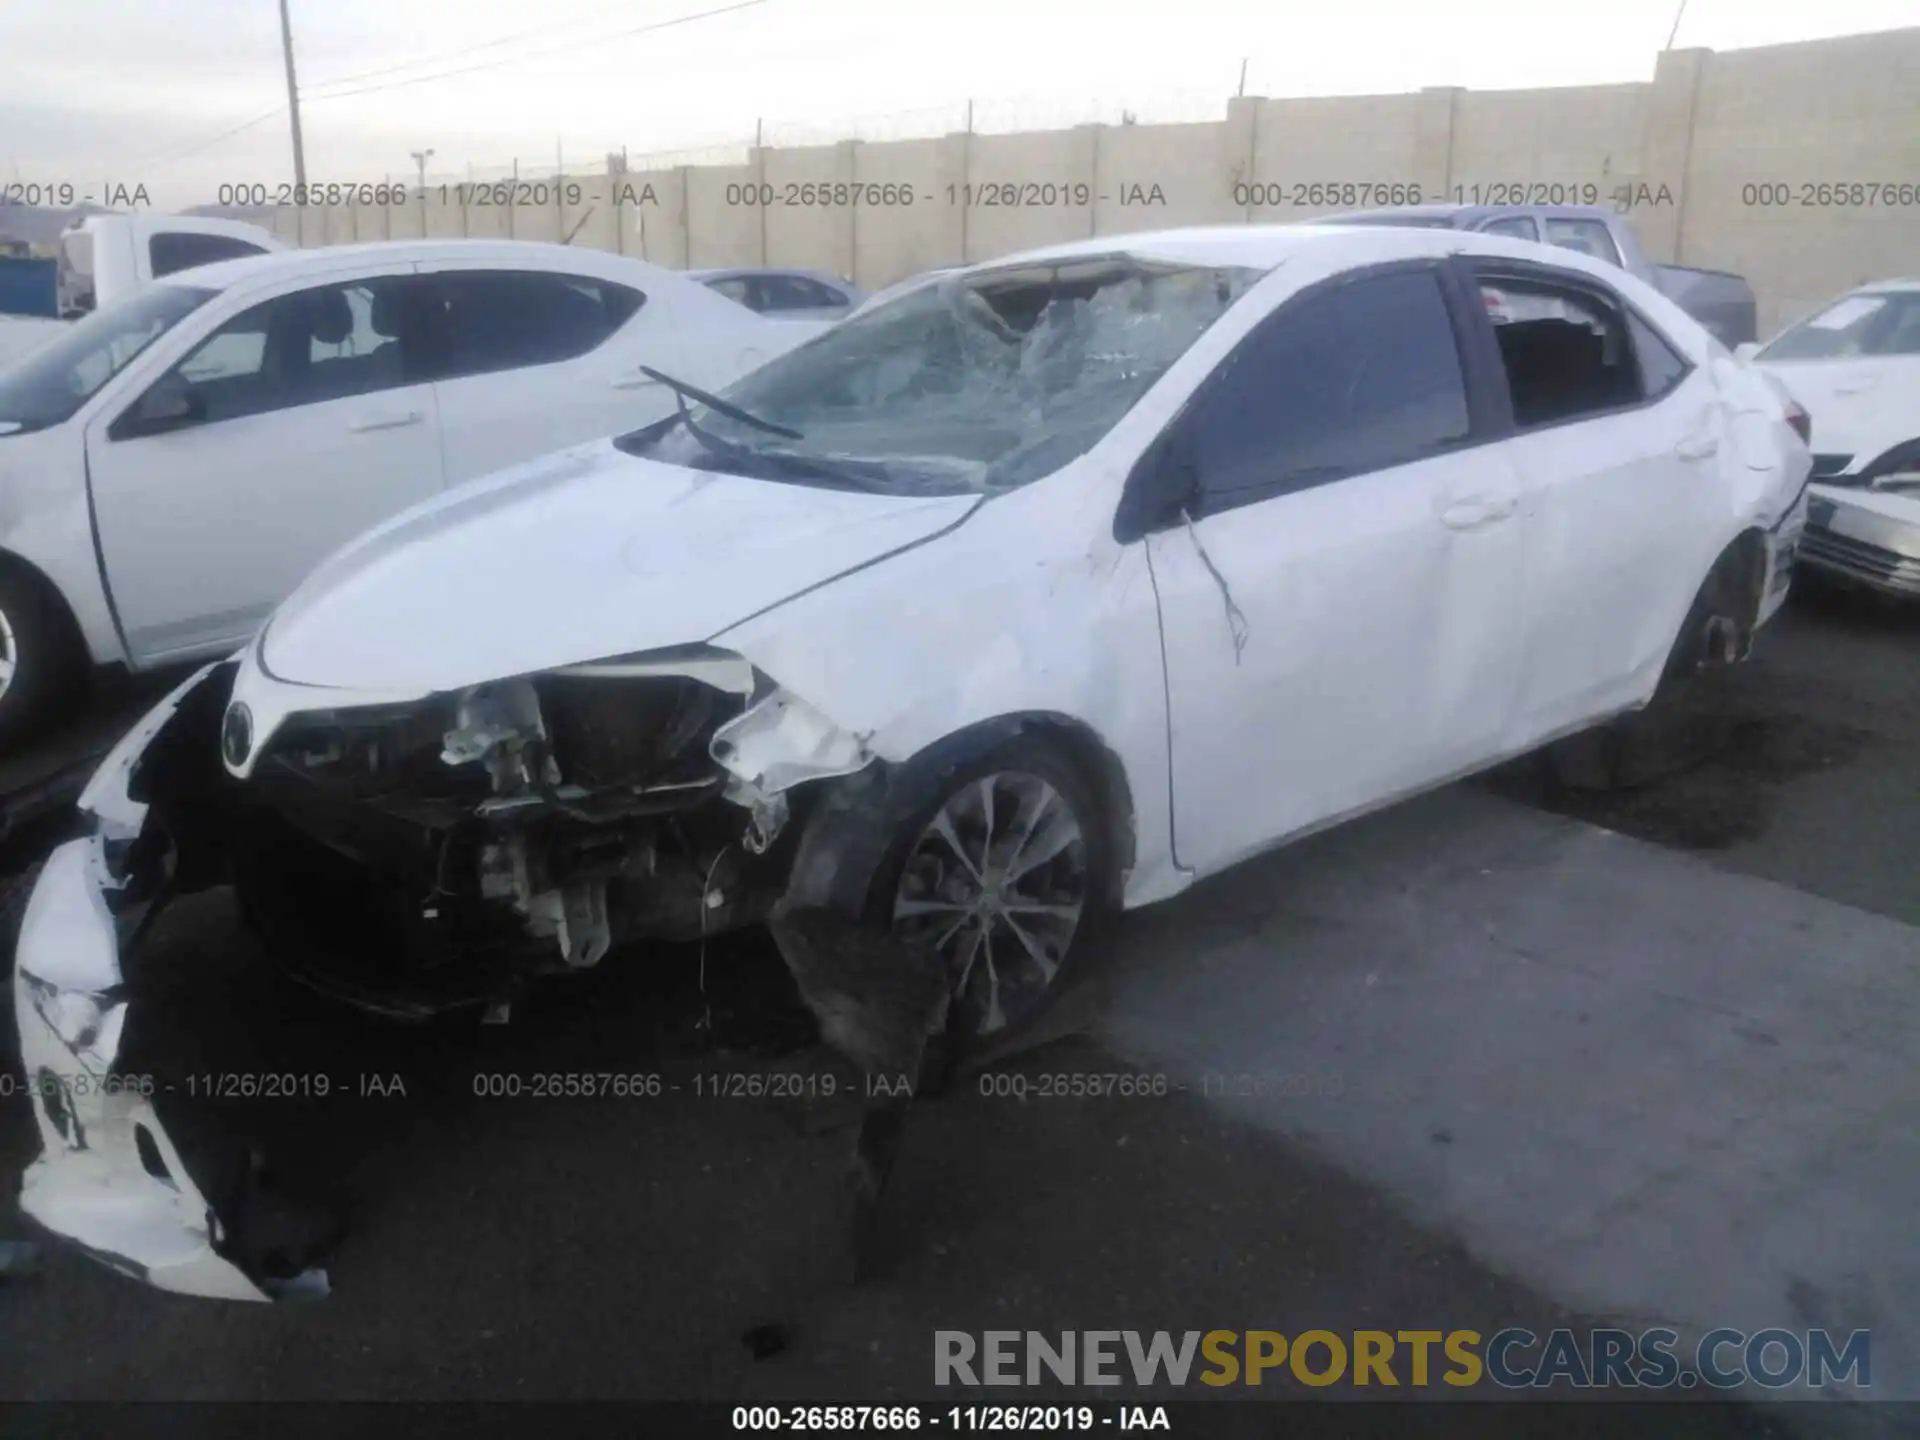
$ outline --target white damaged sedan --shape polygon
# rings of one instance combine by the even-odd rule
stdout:
[[[1158,901],[1254,853],[1637,709],[1679,674],[1740,657],[1787,592],[1810,464],[1803,415],[1653,288],[1569,251],[1457,231],[1287,226],[1100,238],[928,278],[710,397],[670,379],[685,403],[657,425],[478,481],[381,526],[322,564],[241,655],[189,678],[114,751],[82,801],[91,830],[50,857],[24,918],[15,1003],[45,1149],[22,1187],[26,1212],[119,1267],[178,1292],[255,1298],[283,1291],[300,1267],[244,1244],[246,1186],[212,1183],[175,1144],[165,1102],[111,1085],[152,912],[179,892],[230,883],[272,955],[314,986],[394,1016],[500,1004],[540,975],[645,959],[647,942],[826,912],[943,959],[947,1026],[976,1036],[1022,1025],[1046,1001],[1105,913]]]

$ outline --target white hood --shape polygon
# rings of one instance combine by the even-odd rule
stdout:
[[[359,690],[444,691],[547,668],[703,640],[787,598],[958,523],[980,502],[977,495],[899,498],[694,471],[629,456],[602,441],[484,478],[386,522],[329,558],[278,610],[265,628],[263,669],[284,682]]]

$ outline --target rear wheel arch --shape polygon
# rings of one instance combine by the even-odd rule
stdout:
[[[1718,621],[1732,627],[1730,638],[1735,648],[1734,659],[1745,657],[1764,598],[1768,561],[1767,533],[1757,527],[1749,527],[1728,543],[1716,558],[1695,595],[1677,633],[1662,678],[1663,684],[1716,658],[1708,650]]]

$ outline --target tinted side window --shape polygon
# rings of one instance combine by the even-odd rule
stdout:
[[[750,282],[748,277],[734,276],[708,282],[711,289],[736,303],[753,309],[753,299],[750,292]]]
[[[822,305],[834,303],[831,299],[823,300],[819,297],[819,288],[797,277],[781,275],[766,275],[759,278],[761,302],[758,308],[767,312],[797,311],[818,308]]]
[[[1662,396],[1679,384],[1691,368],[1690,363],[1682,356],[1654,329],[1636,314],[1629,312],[1628,321],[1641,379],[1641,394],[1650,400]]]
[[[1645,397],[1625,315],[1620,308],[1589,291],[1530,278],[1511,279],[1482,280],[1481,293],[1496,336],[1510,390],[1516,425],[1524,428],[1558,422],[1636,402]]]
[[[201,425],[400,387],[417,379],[417,332],[410,309],[420,295],[417,279],[393,277],[313,288],[278,297],[246,310],[225,323],[178,363],[171,372],[187,383],[202,408]]]
[[[446,272],[435,277],[439,359],[435,374],[442,379],[555,363],[575,358],[596,348],[631,318],[645,301],[641,292],[592,277],[521,271]]]
[[[774,312],[844,307],[847,299],[843,294],[804,277],[781,275],[761,276],[760,286],[763,310]]]
[[[1529,240],[1538,240],[1539,236],[1534,220],[1529,216],[1513,216],[1492,221],[1481,227],[1483,233],[1502,235]]]
[[[1227,368],[1188,418],[1187,446],[1204,496],[1259,490],[1282,493],[1412,461],[1468,438],[1470,426],[1462,368],[1446,304],[1435,274],[1422,270],[1357,279],[1283,307],[1226,362]]]
[[[149,260],[152,277],[159,278],[186,269],[215,262],[267,253],[263,247],[231,237],[188,233],[159,233],[149,237]]]
[[[1621,264],[1619,253],[1607,225],[1601,220],[1584,218],[1548,217],[1545,221],[1545,238],[1547,243],[1578,252],[1617,266]]]

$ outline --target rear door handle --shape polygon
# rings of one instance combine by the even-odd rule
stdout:
[[[1517,498],[1511,496],[1478,495],[1463,497],[1448,503],[1441,513],[1442,522],[1449,528],[1457,530],[1470,529],[1499,521],[1512,514],[1517,507]]]
[[[354,432],[366,432],[406,426],[418,423],[425,419],[423,411],[413,411],[380,413],[353,417],[348,422],[348,429]]]
[[[1675,446],[1675,454],[1686,460],[1696,460],[1708,458],[1717,452],[1719,443],[1717,437],[1710,435],[1689,437],[1682,440]]]

